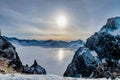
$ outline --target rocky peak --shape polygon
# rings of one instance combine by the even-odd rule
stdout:
[[[93,50],[98,54],[99,58],[100,59],[102,63],[100,64],[103,64],[102,60],[106,59],[108,60],[107,62],[108,64],[112,62],[115,62],[113,63],[117,65],[114,67],[118,70],[118,74],[120,74],[120,65],[119,67],[120,63],[119,64],[120,56],[120,17],[114,17],[116,18],[112,18],[108,19],[107,24],[101,28],[101,30],[97,32],[89,38],[87,40],[86,45],[85,43],[86,47],[87,47],[91,50]],[[99,77],[105,77],[106,72],[106,71],[103,70],[103,71],[96,72],[98,73],[100,72],[99,76],[100,75]],[[112,72],[115,72],[110,68],[113,68],[112,65],[107,65],[107,67],[110,67],[108,71],[110,73],[108,74],[112,74]],[[110,76],[111,75],[106,75],[106,76]],[[105,74],[102,74],[103,73]]]
[[[115,17],[113,18],[109,18],[107,21],[106,25],[103,26],[99,32],[103,32],[113,35],[120,35],[119,31],[120,33],[120,17]]]
[[[38,64],[36,60],[34,60],[34,64],[30,67],[34,67],[39,65]]]
[[[44,68],[39,65],[38,65],[36,60],[34,60],[34,63],[30,68],[29,72],[32,74],[46,74],[46,72]]]
[[[87,40],[86,45],[89,49],[94,50],[96,51],[100,58],[106,58],[119,60],[120,58],[119,54],[120,56],[120,17],[114,17],[116,18],[112,18],[108,19],[107,24],[101,28],[101,30],[97,32],[89,38]]]
[[[108,19],[108,20],[105,26],[102,27],[100,31],[97,32],[89,38],[87,40],[84,46],[85,47],[80,47],[76,52],[71,63],[68,66],[64,74],[64,76],[71,77],[86,77],[91,78],[89,77],[98,78],[102,78],[104,77],[109,78],[111,76],[120,76],[120,62],[119,64],[120,58],[120,17],[114,17],[116,18],[112,18]],[[93,52],[93,51],[96,52],[97,56],[98,57],[94,57]],[[108,60],[104,63],[102,62],[106,60]]]
[[[114,18],[109,18],[107,21],[106,25],[104,26],[108,26],[114,29],[115,29],[119,28],[120,24],[120,17],[116,17]]]
[[[36,60],[35,59],[33,65],[29,67],[28,65],[24,66],[24,73],[33,74],[46,74],[46,70],[42,67],[39,65],[38,64]]]
[[[2,64],[4,60],[5,65],[14,69],[15,71],[20,72],[22,71],[22,63],[16,51],[14,46],[6,40],[1,36],[0,37],[0,57],[1,61],[0,61]],[[3,66],[1,63],[0,66]],[[3,70],[4,72],[4,69]]]

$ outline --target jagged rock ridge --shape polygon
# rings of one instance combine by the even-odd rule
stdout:
[[[1,36],[0,37],[0,72],[3,73],[10,73],[17,72],[22,73],[37,74],[46,74],[46,72],[44,68],[38,65],[36,61],[35,62],[33,66],[31,66],[29,71],[27,72],[26,73],[27,70],[28,69],[23,66],[25,65],[22,65],[22,63],[16,51],[14,46],[9,42]],[[38,72],[34,73],[35,69],[37,71]]]
[[[81,48],[76,51],[78,52],[76,52],[74,57],[72,61],[68,66],[66,72],[65,70],[64,76],[70,76],[75,77],[77,76],[78,78],[78,75],[82,75],[82,77],[86,77],[91,78],[89,77],[98,78],[107,77],[105,78],[112,77],[110,78],[115,77],[119,77],[120,75],[120,17],[114,17],[116,18],[112,18],[108,19],[108,20],[105,26],[102,27],[100,31],[97,32],[89,38],[88,38],[86,43],[85,46],[85,47],[89,49],[89,54],[88,53],[87,51],[83,53],[87,55],[93,54],[94,53],[90,53],[91,51],[95,51],[97,54],[97,56],[92,60],[95,61],[96,61],[98,65],[93,67],[95,68],[93,69],[86,69],[85,65],[86,66],[88,66],[84,63],[89,62],[84,58],[80,58],[80,56],[84,56],[84,57],[86,56],[80,53],[82,53]],[[93,57],[88,57],[87,59],[91,61],[90,59]],[[89,75],[84,76],[85,73]],[[85,64],[84,67],[83,64]],[[81,72],[84,71],[86,72]],[[82,61],[83,63],[81,63]],[[107,65],[104,65],[105,64]],[[112,65],[113,64],[115,65]],[[87,70],[84,70],[85,69]],[[91,71],[88,71],[89,70]]]
[[[24,66],[24,72],[30,74],[46,74],[46,70],[42,67],[39,65],[38,64],[36,60],[35,60],[33,65],[29,67],[28,65]]]
[[[116,18],[112,18],[108,19],[108,20],[105,26],[103,26],[99,32],[97,32],[89,38],[87,40],[86,45],[89,49],[94,50],[96,51],[100,58],[104,58],[115,59],[119,60],[120,58],[120,30],[119,32],[120,28],[120,17],[114,17]],[[118,35],[115,35],[116,34]]]
[[[8,66],[9,67],[10,66],[15,70],[18,72],[22,71],[22,63],[16,51],[15,52],[15,47],[11,45],[13,44],[10,43],[6,40],[0,36],[0,53],[1,65],[2,63],[6,64],[6,68]]]

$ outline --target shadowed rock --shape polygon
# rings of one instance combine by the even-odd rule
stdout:
[[[91,55],[95,53],[91,53],[93,52],[88,49],[89,48],[84,47],[80,47],[76,52],[71,63],[69,64],[63,76],[70,77],[89,77],[92,73],[93,72],[94,72],[97,66],[97,61],[93,55]]]
[[[46,70],[42,67],[39,65],[38,64],[36,60],[35,60],[33,65],[30,67],[29,68],[27,64],[24,68],[25,73],[32,74],[46,74]]]

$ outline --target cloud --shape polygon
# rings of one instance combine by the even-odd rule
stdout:
[[[20,10],[16,10],[12,8],[6,7],[1,7],[0,16],[2,16],[4,21],[0,22],[1,23],[0,26],[5,28],[2,28],[6,35],[10,35],[11,37],[11,35],[17,37],[21,37],[26,38],[26,36],[29,38],[36,38],[38,39],[42,38],[47,39],[51,38],[58,39],[63,39],[61,38],[65,39],[69,38],[69,39],[73,37],[75,38],[79,33],[81,36],[81,32],[82,28],[85,28],[82,26],[87,26],[82,24],[80,25],[83,27],[76,26],[72,24],[74,23],[70,23],[68,27],[67,28],[63,30],[59,30],[59,28],[57,28],[57,26],[54,21],[54,19],[44,18],[42,18],[38,15],[35,16],[27,14],[24,13],[19,11]],[[49,36],[48,38],[46,37]]]
[[[108,1],[103,0],[99,1],[93,0],[78,0],[76,1],[72,0],[66,1],[68,0],[59,0],[61,1],[55,0],[51,1],[47,0],[0,0],[0,27],[2,28],[2,32],[6,35],[16,37],[26,38],[27,35],[29,37],[27,38],[32,38],[47,39],[51,38],[56,39],[63,39],[61,38],[68,39],[76,39],[80,38],[84,39],[88,37],[92,34],[97,30],[101,28],[102,25],[104,25],[107,19],[107,18],[118,15],[120,14],[119,7],[120,7],[119,3],[120,1],[119,0],[113,1],[112,0]],[[55,18],[61,14],[61,13],[65,15],[68,19],[69,25],[64,29],[60,29],[55,23],[54,18]]]

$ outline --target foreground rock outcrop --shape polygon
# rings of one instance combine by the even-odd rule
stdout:
[[[10,73],[14,71],[20,72],[24,69],[22,67],[22,63],[16,51],[15,52],[15,47],[10,43],[6,40],[0,36],[0,70],[5,73],[9,72]],[[10,68],[9,70],[7,69]]]
[[[67,69],[64,74],[63,76],[69,77],[67,76],[74,77],[89,77],[92,73],[93,72],[95,71],[99,61],[99,59],[97,59],[96,54],[96,53],[89,50],[88,48],[84,47],[80,47],[76,52],[71,63],[68,65]]]
[[[102,77],[108,77],[108,75],[105,74],[109,74],[109,77],[111,76],[112,77],[113,75],[113,78],[116,74],[116,77],[120,76],[120,62],[119,64],[120,56],[120,17],[114,17],[116,18],[112,18],[108,19],[108,20],[105,26],[103,26],[99,32],[97,32],[89,38],[87,40],[86,45],[90,50],[94,50],[98,55],[100,60],[102,61],[104,59],[106,60],[104,64],[103,61],[98,67],[100,66],[102,67],[101,70],[101,72],[99,71],[101,69],[99,67],[98,69],[100,69],[96,71],[98,73],[100,73],[99,76],[97,74],[97,78]],[[103,65],[106,64],[107,69],[103,70],[102,69],[106,66],[101,66],[102,65]]]
[[[46,70],[42,67],[39,65],[38,64],[36,60],[35,60],[33,65],[29,67],[28,65],[24,66],[24,72],[30,74],[46,74]]]
[[[46,74],[46,73],[45,69],[38,65],[36,61],[35,62],[33,65],[34,66],[31,66],[29,71],[27,72],[26,73],[27,70],[28,69],[23,66],[21,61],[16,51],[14,46],[9,42],[1,36],[0,37],[0,73],[16,73],[17,72],[22,73],[33,74]],[[36,69],[36,73],[35,72]]]
[[[120,17],[114,17],[116,18],[112,18],[108,19],[108,20],[105,26],[102,27],[100,31],[97,32],[89,38],[88,38],[86,43],[84,47],[88,49],[90,51],[85,51],[82,48],[78,49],[73,58],[72,62],[68,65],[67,69],[64,74],[64,76],[78,77],[78,75],[82,75],[80,76],[85,77],[91,78],[90,77],[96,78],[100,78],[107,77],[105,78],[112,77],[110,78],[120,77]],[[91,54],[93,54],[92,51],[95,51],[97,54],[97,56],[93,59]],[[91,57],[85,58],[86,57],[85,55],[91,55]],[[90,64],[90,69],[89,70],[89,66],[86,66]],[[98,62],[95,60],[98,59]],[[93,64],[90,63],[95,63]],[[83,54],[84,51],[84,55]],[[86,63],[87,61],[87,65]],[[92,69],[91,67],[92,65]]]
[[[116,62],[108,60],[106,60],[106,62],[99,64],[97,68],[94,73],[93,77],[96,78],[110,78],[115,79],[116,77],[120,78],[120,69],[117,65]]]
[[[108,19],[108,20],[105,26],[103,26],[99,32],[97,32],[89,38],[87,40],[86,45],[89,49],[94,50],[95,50],[101,59],[103,58],[107,58],[111,59],[118,60],[120,59],[120,17],[115,17],[117,18],[112,18]]]

